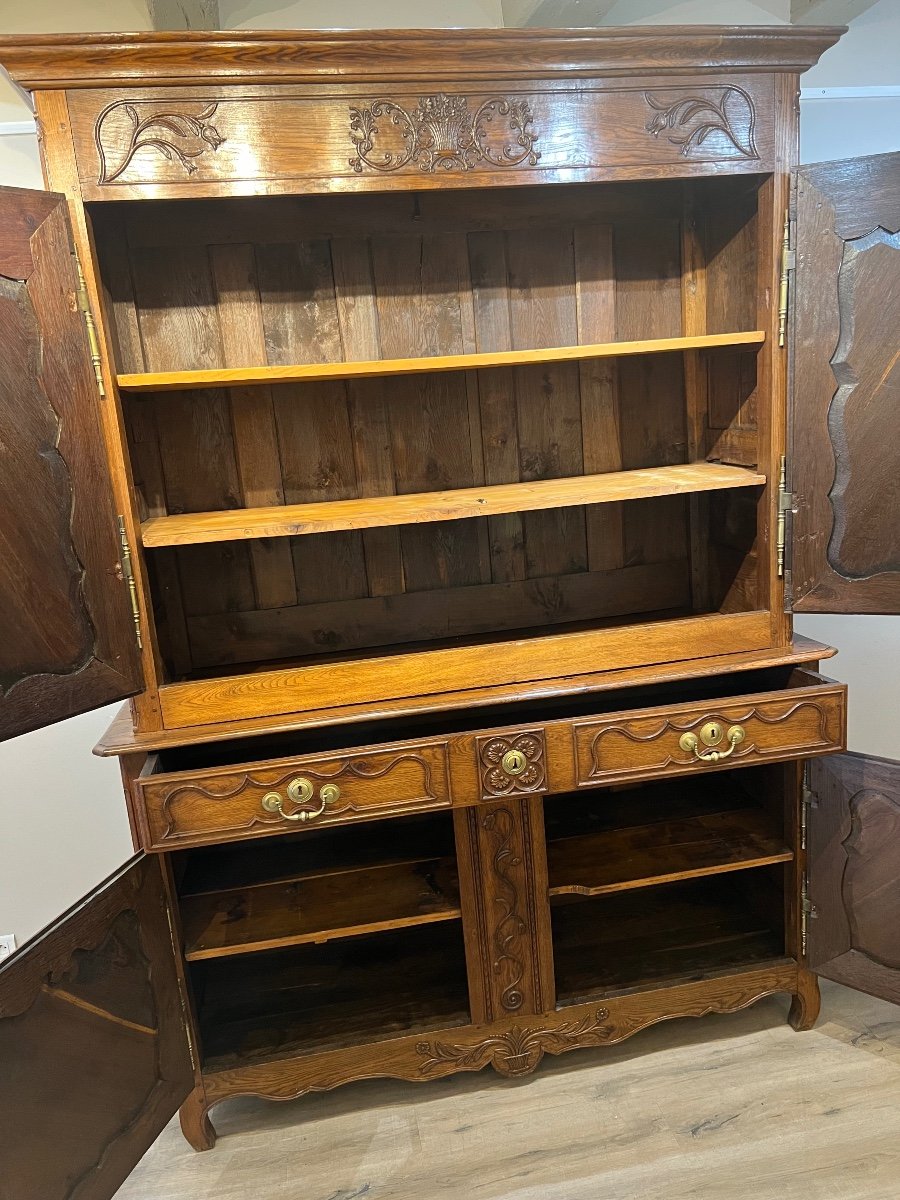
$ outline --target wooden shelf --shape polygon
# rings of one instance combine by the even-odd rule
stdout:
[[[450,920],[460,916],[458,879],[453,859],[422,859],[354,869],[323,869],[320,873],[248,887],[183,897],[182,912],[186,959],[192,961],[363,935],[397,928]]]
[[[794,856],[766,813],[752,806],[722,812],[708,813],[614,830],[604,830],[549,842],[548,863],[551,895],[575,894],[592,896],[791,861]]]
[[[479,369],[494,367],[526,365],[722,347],[759,346],[765,341],[765,332],[751,331],[533,349],[359,361],[313,363],[289,365],[119,374],[117,380],[120,389],[135,392],[149,392],[317,381]]]
[[[759,486],[766,482],[765,476],[746,468],[706,462],[453,490],[187,514],[149,518],[141,525],[143,545],[148,548],[260,538],[290,536],[461,519],[510,513],[605,503],[660,496]]]

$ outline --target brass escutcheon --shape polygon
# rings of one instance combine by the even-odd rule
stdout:
[[[730,726],[726,730],[720,721],[708,721],[701,727],[699,736],[689,731],[681,735],[679,742],[681,749],[687,753],[692,753],[696,760],[711,763],[719,762],[731,755],[739,744],[745,740],[746,732],[741,725]],[[730,747],[722,752],[714,749],[700,750],[701,743],[709,748],[721,744],[723,733]]]
[[[304,777],[297,777],[288,784],[287,791],[288,797],[297,804],[302,804],[307,803],[313,798],[314,788],[312,782]]]
[[[515,777],[523,773],[528,765],[528,761],[525,755],[522,751],[515,749],[511,749],[502,756],[501,764],[503,769],[506,774],[510,776]]]

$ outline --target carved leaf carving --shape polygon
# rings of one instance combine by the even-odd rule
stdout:
[[[613,1030],[613,1026],[604,1024],[609,1016],[608,1008],[600,1008],[580,1020],[573,1020],[551,1028],[515,1027],[503,1033],[489,1036],[471,1046],[450,1044],[441,1042],[422,1042],[417,1045],[417,1053],[425,1059],[420,1069],[422,1075],[448,1064],[460,1069],[478,1069],[490,1062],[499,1073],[512,1077],[527,1075],[537,1067],[545,1053],[559,1054],[569,1049],[604,1041]]]
[[[680,147],[682,156],[689,157],[703,146],[714,134],[723,137],[746,159],[759,159],[755,141],[755,111],[752,99],[741,87],[731,86],[703,89],[703,94],[683,94],[672,100],[672,91],[667,91],[660,95],[652,91],[645,92],[644,97],[654,114],[647,123],[647,131],[656,137],[665,132],[669,141]]]
[[[494,974],[506,979],[499,998],[505,1011],[512,1012],[520,1009],[526,998],[521,987],[525,972],[523,953],[523,940],[527,932],[527,924],[519,912],[520,896],[510,871],[521,866],[521,859],[516,853],[513,845],[514,819],[509,809],[500,807],[482,817],[482,827],[493,837],[495,848],[491,863],[495,885],[493,903],[498,914],[492,937],[494,952],[492,967]]]
[[[364,168],[385,172],[398,170],[413,162],[426,174],[441,170],[467,172],[479,167],[509,168],[523,164],[536,165],[541,155],[535,148],[538,135],[533,128],[533,117],[527,100],[494,96],[482,101],[473,113],[465,96],[440,93],[421,97],[412,111],[389,99],[379,98],[366,107],[350,107],[349,136],[356,150],[348,165],[361,174]]]
[[[218,107],[218,102],[209,102],[198,113],[166,111],[155,111],[142,118],[134,102],[125,100],[112,103],[100,115],[94,128],[100,166],[98,184],[112,183],[125,172],[137,152],[142,149],[152,149],[171,162],[177,162],[191,175],[198,169],[195,160],[209,150],[217,150],[226,140],[210,121]],[[105,140],[106,130],[121,110],[126,116],[130,125],[124,141],[116,128],[116,144],[108,148]]]

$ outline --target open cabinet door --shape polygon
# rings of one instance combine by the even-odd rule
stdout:
[[[99,416],[99,400],[84,315],[78,306],[79,284],[65,199],[58,194],[0,187],[0,632],[0,740],[136,693],[143,683],[127,584],[123,577],[117,526]]]
[[[808,886],[811,905],[807,947],[809,967],[820,975],[887,1000],[900,1004],[900,762],[855,754],[843,754],[812,760],[808,763],[812,807],[808,823]]]
[[[158,859],[141,855],[0,967],[0,1200],[109,1200],[193,1087],[193,1072]]]
[[[794,495],[790,553],[792,608],[795,612],[900,613],[900,186],[900,153],[801,167],[797,173],[795,192],[795,270],[791,346],[792,412],[790,486]]]

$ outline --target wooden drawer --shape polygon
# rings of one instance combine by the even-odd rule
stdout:
[[[623,712],[575,722],[572,726],[577,787],[605,786],[651,778],[757,764],[840,751],[846,746],[846,687],[810,671],[795,670],[782,690]],[[695,750],[683,740],[692,735],[698,742]],[[730,730],[740,730],[731,740]]]
[[[146,849],[174,849],[183,845],[202,844],[293,832],[308,828],[446,807],[451,803],[446,741],[406,744],[190,771],[159,773],[159,758],[152,755],[135,784],[137,816]],[[307,780],[313,791],[308,801],[294,802],[299,790],[290,786],[299,780]],[[303,809],[316,814],[310,821],[298,819]]]

